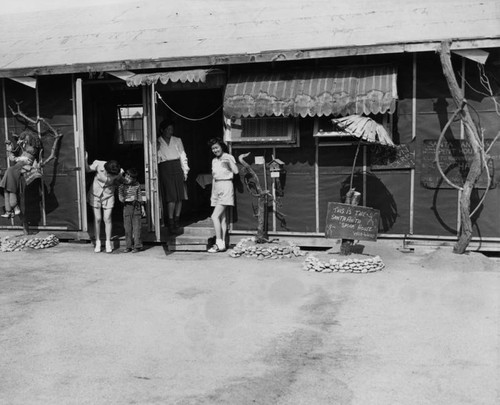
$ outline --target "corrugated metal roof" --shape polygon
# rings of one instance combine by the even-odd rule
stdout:
[[[292,72],[275,72],[267,74],[259,74],[251,73],[234,76],[229,78],[224,98],[224,112],[226,116],[233,117],[278,116],[309,116],[365,114],[375,114],[389,112],[394,112],[397,98],[396,71],[394,67],[384,66],[352,68],[330,70],[307,70]]]
[[[122,4],[69,8],[43,12],[0,15],[0,76],[7,76],[104,70],[157,69],[167,67],[199,67],[220,64],[319,57],[326,55],[325,50],[339,49],[339,54],[353,54],[368,46],[367,53],[399,52],[410,49],[410,45],[419,50],[432,49],[443,39],[452,38],[456,47],[498,46],[500,39],[500,3],[496,0],[421,0],[414,2],[395,0],[370,0],[344,1],[322,0],[297,1],[287,0],[193,0],[182,2],[175,0],[141,0],[132,2],[125,0]]]

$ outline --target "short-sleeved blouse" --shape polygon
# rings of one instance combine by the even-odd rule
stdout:
[[[105,170],[104,166],[106,163],[106,161],[95,160],[90,166],[91,170],[96,172],[90,191],[94,196],[99,197],[106,197],[114,195],[115,188],[118,183],[117,179],[118,179],[120,175],[111,175]]]
[[[234,174],[232,170],[228,163],[222,161],[224,160],[228,160],[232,161],[232,163],[236,164],[235,158],[231,155],[227,153],[223,153],[220,158],[215,157],[212,161],[212,176],[214,180],[228,180],[233,179]]]

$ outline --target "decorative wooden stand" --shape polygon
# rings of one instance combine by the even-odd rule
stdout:
[[[359,201],[362,193],[356,191],[353,187],[346,193],[345,204],[356,206],[359,205]],[[350,255],[352,252],[352,247],[355,241],[351,239],[341,239],[340,254],[343,255]]]

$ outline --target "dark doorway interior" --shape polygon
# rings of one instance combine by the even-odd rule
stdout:
[[[188,158],[190,169],[187,181],[188,195],[188,200],[184,202],[181,217],[181,222],[184,227],[203,220],[209,217],[211,213],[210,200],[211,185],[204,185],[202,180],[203,174],[211,174],[211,163],[212,157],[208,142],[212,137],[223,137],[222,120],[222,89],[203,89],[202,90],[158,91],[161,97],[157,103],[157,124],[166,118],[175,121],[175,135],[182,139]]]
[[[113,159],[118,161],[123,169],[134,167],[139,171],[139,180],[143,185],[145,180],[144,171],[144,156],[142,139],[134,138],[128,139],[123,137],[123,124],[127,125],[127,117],[120,119],[126,107],[142,107],[142,88],[128,88],[123,81],[112,82],[97,83],[93,82],[85,85],[83,89],[83,109],[85,145],[89,164],[96,160],[107,161]],[[118,236],[123,236],[122,206],[117,202],[113,211],[113,235]],[[93,216],[92,209],[88,205],[89,232],[93,235]],[[91,172],[86,178],[87,190],[94,177]],[[103,233],[101,239],[105,237]]]

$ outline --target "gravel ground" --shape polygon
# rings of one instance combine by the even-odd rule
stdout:
[[[500,404],[498,376],[500,372],[499,304],[500,262],[477,253],[454,255],[450,249],[417,249],[412,253],[402,253],[395,242],[366,243],[364,255],[381,257],[386,268],[369,274],[303,272],[305,256],[273,260],[241,257],[233,259],[225,253],[170,253],[155,245],[138,254],[94,254],[91,245],[62,243],[47,249],[0,252],[0,388],[0,404],[264,404],[416,404]],[[307,254],[328,261],[335,254],[316,251]]]

